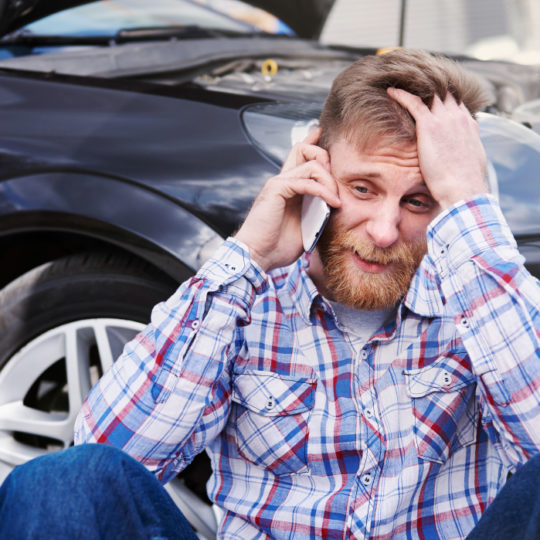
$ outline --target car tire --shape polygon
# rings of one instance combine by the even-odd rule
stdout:
[[[156,271],[149,265],[130,256],[99,252],[68,256],[40,265],[16,279],[0,291],[0,482],[12,467],[45,453],[63,448],[72,444],[73,423],[84,398],[91,387],[121,352],[123,345],[149,322],[152,307],[172,294],[177,286],[174,281]],[[210,472],[208,457],[202,454],[183,474],[185,478],[173,480],[166,488],[188,519],[204,538],[215,538],[216,520],[203,491]]]
[[[160,277],[149,266],[134,258],[106,253],[88,253],[69,256],[43,264],[31,270],[8,285],[0,293],[0,333],[2,343],[0,353],[0,368],[26,342],[48,330],[71,321],[93,318],[119,318],[144,323],[148,321],[151,309],[158,302],[165,299],[173,292],[176,285],[170,280]]]
[[[148,320],[153,305],[169,296],[176,285],[158,276],[150,266],[131,257],[102,252],[94,252],[68,256],[42,264],[17,278],[0,291],[0,460],[15,465],[44,452],[65,447],[71,444],[73,423],[84,398],[92,386],[120,353],[125,343],[140,331]]]

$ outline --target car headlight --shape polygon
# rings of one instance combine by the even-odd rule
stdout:
[[[244,129],[249,139],[255,146],[260,151],[274,163],[280,166],[288,155],[293,144],[302,140],[309,131],[318,121],[322,108],[322,102],[308,102],[306,103],[265,103],[250,105],[243,109],[241,116]]]

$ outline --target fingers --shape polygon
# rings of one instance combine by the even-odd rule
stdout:
[[[265,270],[290,264],[302,253],[301,222],[301,209],[302,195],[309,194],[320,197],[333,207],[339,207],[341,203],[338,196],[337,184],[329,171],[316,160],[310,160],[277,175],[267,181],[256,199],[242,226],[236,234],[236,238],[247,246],[253,259]]]
[[[309,132],[303,141],[294,145],[284,163],[282,167],[282,173],[301,164],[313,160],[318,162],[329,171],[330,169],[330,159],[328,153],[323,149],[316,145],[321,135],[321,129],[317,128]]]
[[[339,197],[337,184],[330,172],[317,161],[311,160],[286,171],[270,180],[276,184],[282,192],[282,196],[288,199],[297,195],[309,194],[323,198],[329,205],[336,208],[341,205]]]
[[[397,102],[404,108],[408,110],[415,120],[418,120],[421,116],[426,114],[429,110],[427,106],[423,102],[420,97],[412,94],[404,90],[390,87],[387,90],[388,95]]]
[[[445,112],[461,114],[466,113],[468,117],[472,116],[463,102],[458,103],[451,92],[447,92],[444,101],[435,93],[431,107],[427,107],[420,97],[401,89],[389,87],[387,90],[388,95],[411,113],[411,114],[417,122],[422,116],[426,116],[430,113],[437,116]]]
[[[312,145],[316,145],[319,140],[322,130],[319,126],[315,128],[310,130],[304,139],[304,143]]]
[[[438,95],[434,95],[431,108],[428,108],[419,97],[401,89],[389,88],[387,90],[388,95],[411,113],[416,122],[417,132],[420,136],[420,131],[425,131],[445,129],[452,131],[473,128],[476,134],[479,134],[479,127],[477,122],[471,114],[463,102],[458,103],[452,94],[448,91],[443,101]]]

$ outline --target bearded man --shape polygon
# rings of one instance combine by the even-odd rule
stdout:
[[[538,487],[517,502],[512,491],[492,504],[509,472],[517,472],[504,490],[538,477],[538,460],[530,460],[540,449],[540,286],[526,269],[495,198],[487,193],[485,156],[474,115],[485,104],[481,86],[451,60],[405,50],[359,60],[336,79],[322,113],[319,127],[293,148],[280,173],[266,183],[237,234],[225,242],[213,258],[171,298],[154,309],[150,325],[133,341],[92,391],[78,418],[75,442],[96,442],[118,447],[147,467],[164,484],[206,448],[214,470],[208,485],[209,496],[224,512],[218,536],[229,539],[282,538],[463,538],[471,532],[478,537],[520,538],[529,525],[534,536],[539,531],[532,501],[538,500]],[[303,254],[300,221],[301,199],[305,194],[321,197],[332,209],[330,220],[314,252]],[[138,483],[132,494],[151,489]],[[509,507],[511,518],[498,520]],[[116,484],[130,483],[125,474]]]

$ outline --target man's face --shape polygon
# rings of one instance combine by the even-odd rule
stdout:
[[[406,292],[413,275],[426,251],[426,229],[429,223],[440,211],[438,204],[433,200],[422,178],[415,143],[400,144],[383,142],[361,151],[352,143],[340,137],[330,147],[331,171],[337,182],[342,206],[333,213],[318,245],[318,250],[323,268],[323,292],[331,299],[359,309],[371,310],[393,307]]]

